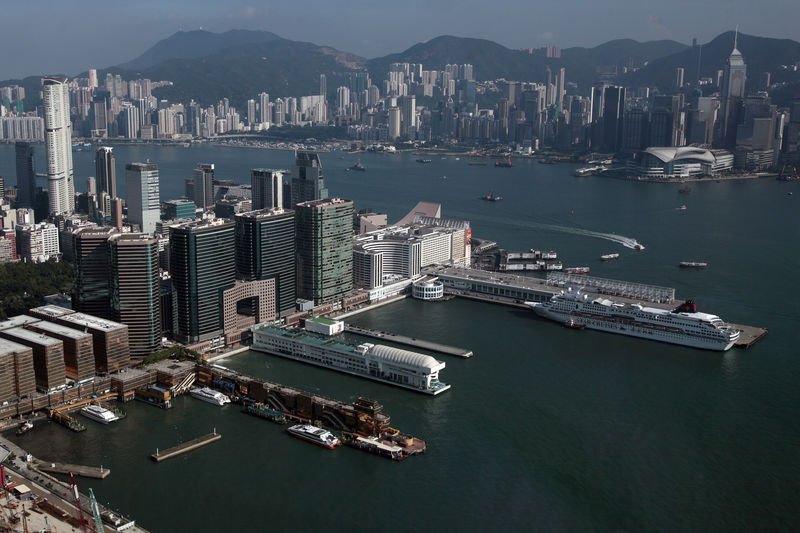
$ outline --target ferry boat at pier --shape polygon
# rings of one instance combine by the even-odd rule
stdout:
[[[538,315],[564,324],[581,325],[587,328],[704,349],[722,351],[730,349],[739,338],[740,332],[724,322],[716,315],[699,312],[695,303],[690,299],[673,310],[646,307],[640,304],[630,304],[599,297],[591,297],[583,292],[571,290],[554,295],[548,302],[526,302]]]
[[[104,424],[108,424],[121,418],[113,412],[98,405],[90,405],[80,410],[82,415],[91,420]]]
[[[215,391],[207,387],[197,389],[192,389],[190,392],[191,396],[195,398],[218,406],[222,406],[231,402],[230,398],[221,392]]]
[[[341,445],[341,441],[330,432],[321,428],[312,425],[304,424],[299,424],[290,427],[286,430],[290,435],[329,449],[333,449]]]

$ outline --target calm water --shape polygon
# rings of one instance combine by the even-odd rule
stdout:
[[[42,458],[110,466],[113,474],[105,480],[81,483],[153,531],[310,530],[389,530],[682,531],[788,531],[800,529],[800,427],[796,320],[800,314],[795,274],[800,262],[800,185],[766,180],[692,185],[691,195],[677,195],[677,187],[572,177],[573,166],[519,162],[512,170],[470,166],[451,157],[421,166],[410,156],[361,155],[367,173],[346,172],[356,157],[325,153],[323,162],[330,191],[398,219],[419,200],[442,202],[444,216],[471,219],[474,235],[495,239],[508,249],[544,248],[557,250],[567,265],[591,265],[593,274],[671,286],[728,321],[769,327],[770,335],[750,349],[711,353],[589,331],[576,332],[505,307],[461,300],[432,304],[406,300],[353,318],[350,322],[471,348],[476,356],[468,361],[449,357],[441,378],[454,387],[440,397],[432,398],[250,351],[224,363],[232,368],[345,400],[364,395],[379,399],[397,427],[428,440],[429,453],[399,464],[347,448],[329,452],[287,437],[278,426],[239,413],[234,405],[220,409],[184,396],[170,412],[129,403],[127,420],[106,428],[93,423],[84,434],[72,434],[59,426],[41,426],[20,441]],[[216,162],[219,176],[247,181],[250,167],[289,167],[292,153],[222,148],[116,148],[119,175],[124,161],[150,159],[160,164],[162,200],[179,196],[196,162]],[[161,464],[152,464],[147,455],[215,428],[224,436],[221,442]],[[583,230],[634,237],[647,248],[638,253],[610,240],[578,234]],[[78,189],[93,172],[92,153],[74,154]],[[13,147],[0,146],[0,176],[14,176]],[[681,271],[677,262],[700,259],[711,264],[706,271]],[[491,190],[506,197],[502,203],[486,203],[476,199]],[[618,262],[600,263],[598,256],[612,251],[622,254]]]

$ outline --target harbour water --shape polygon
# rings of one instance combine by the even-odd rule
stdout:
[[[242,414],[236,406],[216,407],[185,396],[168,412],[137,403],[127,405],[128,418],[75,435],[56,425],[40,424],[26,436],[12,438],[40,457],[63,462],[106,466],[114,473],[105,480],[82,480],[82,485],[153,531],[322,530],[372,530],[685,531],[788,531],[800,529],[800,428],[796,321],[800,311],[795,273],[800,261],[800,184],[763,180],[692,184],[690,195],[677,194],[678,186],[571,177],[575,167],[514,160],[514,168],[477,167],[451,157],[420,166],[412,155],[322,154],[328,188],[334,193],[397,219],[421,199],[443,203],[443,216],[470,219],[474,235],[495,240],[507,249],[556,249],[566,266],[591,266],[594,275],[676,287],[679,297],[693,297],[701,308],[732,322],[769,327],[769,335],[750,349],[713,353],[596,332],[568,330],[517,309],[459,299],[435,304],[406,300],[350,318],[353,324],[464,347],[475,352],[470,360],[437,355],[448,363],[441,376],[453,389],[435,398],[251,351],[221,363],[231,368],[343,400],[367,396],[381,401],[396,427],[428,441],[428,453],[398,463],[347,448],[328,451],[288,437],[279,426]],[[290,167],[292,153],[231,148],[117,147],[119,189],[124,192],[123,162],[148,158],[160,164],[162,199],[178,197],[197,162],[215,162],[218,176],[247,182],[250,167]],[[225,435],[221,441],[159,465],[149,460],[153,452],[213,431]],[[92,152],[74,153],[78,190],[93,173]],[[0,174],[13,184],[13,147],[0,146]],[[585,231],[634,238],[647,247],[641,252],[625,247],[618,237],[589,235]],[[706,270],[681,270],[677,264],[688,259],[710,263]],[[505,198],[501,203],[479,201],[490,189]],[[618,262],[599,262],[603,253],[620,253]],[[359,157],[367,172],[345,171]]]

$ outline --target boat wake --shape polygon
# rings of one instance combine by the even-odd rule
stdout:
[[[602,239],[620,244],[628,248],[641,250],[645,247],[634,238],[611,233],[605,233],[579,228],[549,224],[532,223],[531,226],[547,230],[573,234]]]

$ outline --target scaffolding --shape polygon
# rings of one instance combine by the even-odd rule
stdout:
[[[675,300],[675,288],[670,288],[643,284],[625,281],[593,277],[580,274],[572,274],[561,272],[549,272],[547,276],[547,284],[554,286],[566,285],[578,289],[583,288],[591,292],[659,303],[672,304]]]

